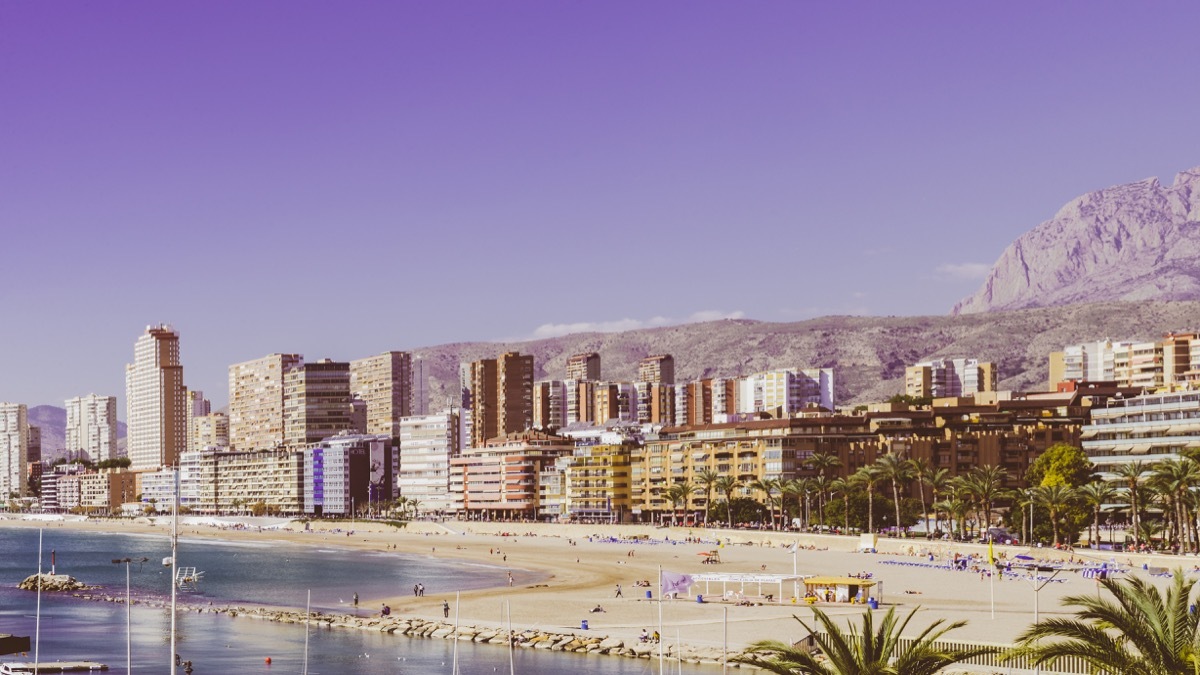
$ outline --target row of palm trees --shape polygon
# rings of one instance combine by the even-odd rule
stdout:
[[[673,505],[672,519],[693,495],[704,494],[706,527],[714,492],[723,496],[727,509],[727,526],[734,526],[733,497],[744,488],[760,497],[770,516],[771,527],[779,528],[786,519],[788,500],[793,497],[806,530],[813,525],[808,501],[815,499],[816,523],[827,527],[826,507],[832,499],[843,499],[844,531],[850,531],[850,496],[857,491],[865,492],[867,503],[866,532],[875,532],[875,495],[881,490],[889,490],[897,526],[902,524],[901,493],[915,485],[927,533],[932,532],[931,518],[941,523],[945,515],[957,530],[954,534],[964,538],[984,533],[998,504],[1023,514],[1032,505],[1049,514],[1053,544],[1063,543],[1062,519],[1069,510],[1083,508],[1090,510],[1089,537],[1099,542],[1104,508],[1117,504],[1126,504],[1135,546],[1159,538],[1184,550],[1200,551],[1200,490],[1200,463],[1186,456],[1152,463],[1132,462],[1114,467],[1111,481],[1094,480],[1076,488],[1061,483],[1022,489],[1004,489],[1010,476],[1006,468],[988,465],[976,467],[962,476],[950,476],[948,469],[932,467],[925,459],[906,459],[889,452],[845,477],[829,477],[842,464],[836,454],[816,453],[805,462],[817,475],[793,480],[759,479],[745,483],[734,476],[703,468],[696,476],[697,485],[684,480],[666,487],[662,495]],[[1032,540],[1031,525],[1021,516],[1022,540]],[[1161,520],[1146,520],[1144,514],[1151,507],[1162,514]]]
[[[1063,603],[1076,609],[1073,616],[1058,616],[1038,622],[1023,632],[1014,648],[1005,650],[989,646],[948,647],[938,641],[947,633],[966,624],[963,620],[947,624],[942,619],[932,623],[904,646],[901,639],[917,608],[901,620],[891,607],[877,626],[872,612],[863,613],[861,627],[843,631],[829,615],[813,607],[814,626],[794,617],[811,635],[820,657],[804,647],[771,640],[758,641],[734,660],[783,675],[932,675],[977,656],[1000,653],[1002,661],[1026,656],[1039,666],[1053,666],[1057,659],[1081,659],[1093,673],[1113,675],[1175,675],[1200,672],[1200,615],[1192,608],[1195,583],[1177,569],[1170,586],[1161,592],[1150,582],[1135,576],[1125,580],[1107,579],[1100,582],[1110,595],[1088,593],[1064,598]]]

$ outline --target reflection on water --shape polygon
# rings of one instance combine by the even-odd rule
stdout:
[[[181,539],[180,563],[206,572],[201,592],[181,599],[189,604],[250,605],[264,604],[304,607],[305,591],[311,588],[314,611],[349,611],[352,595],[358,592],[364,606],[374,598],[411,592],[412,583],[425,583],[427,595],[502,585],[508,574],[505,567],[451,564],[431,557],[306,547],[270,542],[223,542]],[[196,673],[297,673],[302,671],[305,627],[182,610],[177,617],[178,650],[183,659],[193,661]],[[54,549],[58,574],[69,574],[90,585],[101,586],[97,594],[121,597],[125,592],[125,568],[111,563],[112,558],[149,558],[148,562],[130,565],[130,592],[137,601],[169,602],[171,571],[160,564],[171,549],[165,536],[98,534],[46,529],[44,567],[49,568],[49,551]],[[454,641],[399,637],[379,632],[322,628],[310,628],[309,672],[315,674],[374,673],[449,674]],[[116,671],[125,669],[125,605],[42,594],[41,657],[48,660],[86,659],[103,661]],[[38,531],[34,529],[0,529],[0,632],[33,636],[37,595],[14,588],[19,581],[37,570]],[[515,651],[516,671],[528,675],[547,675],[580,670],[601,675],[629,675],[657,672],[657,662],[524,650]],[[136,604],[132,608],[133,669],[160,673],[169,661],[170,611]],[[459,658],[463,675],[494,675],[508,670],[508,653],[500,647],[459,642]],[[683,666],[684,674],[719,673],[715,667]],[[514,569],[518,583],[537,582],[539,576]]]

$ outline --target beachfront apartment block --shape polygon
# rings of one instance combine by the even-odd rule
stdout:
[[[27,406],[23,404],[0,402],[0,501],[27,496],[28,453],[29,431]]]
[[[73,456],[83,456],[94,462],[117,459],[117,402],[114,396],[90,395],[67,399],[64,404],[66,412],[65,441],[65,450]]]
[[[459,456],[466,433],[462,415],[453,409],[439,414],[401,418],[399,438],[399,466],[396,479],[401,496],[418,504],[417,512],[443,514],[452,510],[453,505],[449,489],[450,461]]]
[[[352,417],[350,363],[323,359],[288,371],[284,376],[284,446],[293,449],[302,449],[345,431],[359,431]]]
[[[133,363],[126,365],[127,430],[126,451],[134,471],[154,470],[160,467],[174,465],[180,453],[186,450],[187,427],[186,392],[183,381],[183,368],[180,361],[179,333],[167,324],[147,326],[143,335],[135,342]]]
[[[384,434],[394,437],[399,435],[400,419],[412,415],[412,390],[413,374],[411,353],[399,351],[391,351],[378,355],[350,361],[350,383],[352,395],[366,404],[366,417],[363,431],[367,434]]]
[[[1178,458],[1183,451],[1200,448],[1200,391],[1182,391],[1123,398],[1111,398],[1104,405],[1091,408],[1090,424],[1083,427],[1080,436],[1083,449],[1101,473],[1111,473],[1116,466],[1136,461],[1144,462],[1148,465],[1161,460]]]
[[[470,519],[515,518],[536,518],[539,508],[539,479],[542,472],[552,467],[556,459],[573,454],[576,445],[569,439],[532,430],[513,433],[491,439],[482,447],[464,448],[461,454],[450,461],[450,492],[453,510]]]
[[[533,386],[533,428],[545,431],[554,431],[566,425],[565,417],[567,398],[565,381],[560,380],[536,381]]]
[[[284,446],[284,381],[288,373],[303,367],[303,357],[299,354],[276,353],[257,359],[229,366],[229,444],[231,449],[242,451],[274,449]]]

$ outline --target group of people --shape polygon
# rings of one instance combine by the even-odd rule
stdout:
[[[423,584],[419,583],[414,585],[413,590],[415,597],[423,597],[425,593],[425,588]]]

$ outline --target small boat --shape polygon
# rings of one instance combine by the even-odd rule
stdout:
[[[107,671],[109,667],[102,663],[86,661],[71,662],[59,661],[39,662],[35,667],[34,662],[10,662],[0,663],[0,675],[31,675],[35,673],[62,673]]]

